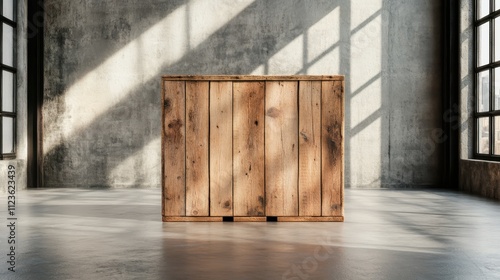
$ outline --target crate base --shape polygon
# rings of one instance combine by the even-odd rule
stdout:
[[[175,216],[163,216],[162,218],[163,222],[220,222],[224,221],[233,222],[264,222],[268,221],[287,222],[344,222],[344,216],[304,216],[270,217],[265,216],[249,217],[213,217]]]

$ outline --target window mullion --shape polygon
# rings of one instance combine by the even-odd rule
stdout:
[[[490,25],[490,64],[495,62],[495,19],[491,18],[489,21]],[[490,68],[489,94],[489,108],[490,114],[494,109],[494,80],[495,82],[494,72],[493,68]],[[494,144],[495,138],[494,131],[494,117],[490,115],[489,120],[489,130],[490,128],[489,137],[489,154],[490,156],[494,154]],[[495,6],[494,0],[490,0],[490,15],[495,11],[494,4]]]

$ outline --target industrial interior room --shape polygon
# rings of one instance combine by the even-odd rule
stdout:
[[[500,279],[500,89],[495,82],[500,80],[500,0],[183,0],[1,0],[0,199],[0,279]]]

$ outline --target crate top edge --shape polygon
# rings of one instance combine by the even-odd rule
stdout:
[[[165,75],[161,77],[163,81],[344,81],[344,75]]]

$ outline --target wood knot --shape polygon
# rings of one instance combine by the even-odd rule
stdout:
[[[270,107],[272,108],[268,109],[267,114],[266,112],[267,116],[274,118],[278,118],[280,116],[281,112],[280,110],[274,107]]]
[[[300,135],[306,143],[307,141],[308,143],[309,139],[307,135],[303,130],[302,132],[301,130]]]
[[[172,107],[171,109],[171,100],[167,98],[167,99],[164,100],[164,108],[167,113],[171,111]]]

